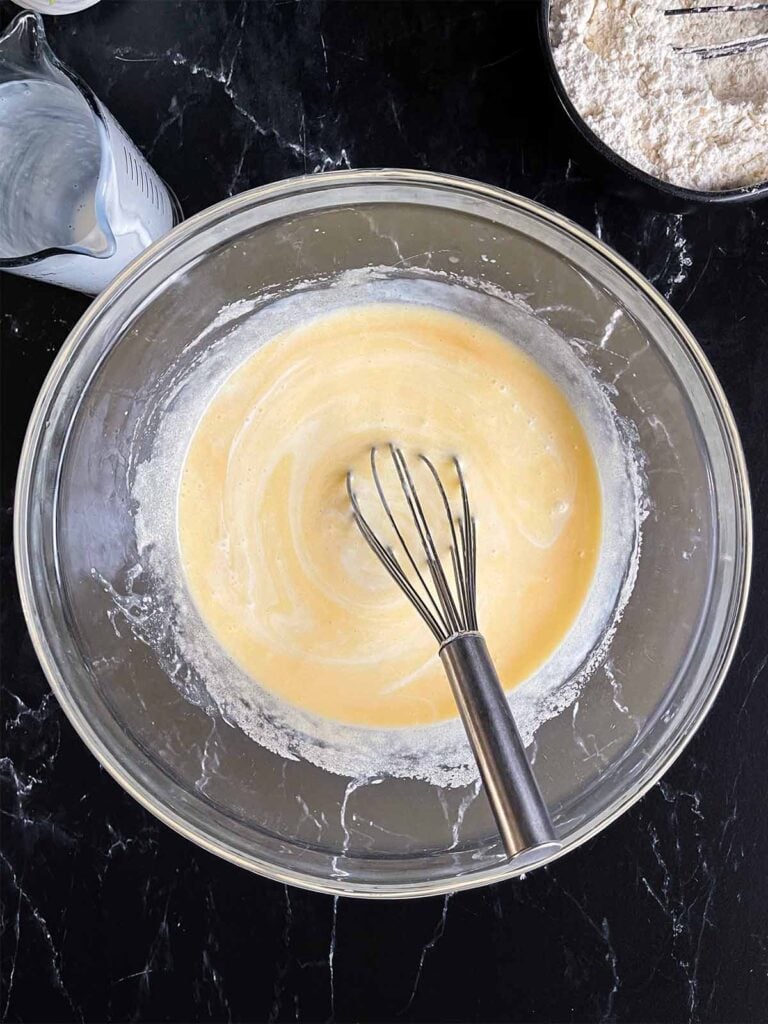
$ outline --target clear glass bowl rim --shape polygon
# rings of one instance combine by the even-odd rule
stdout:
[[[623,814],[658,781],[685,749],[711,708],[730,667],[745,615],[752,565],[753,529],[748,474],[739,434],[725,394],[703,350],[676,312],[635,268],[597,238],[567,218],[535,202],[497,187],[455,176],[423,171],[387,168],[330,172],[287,179],[250,190],[211,206],[183,222],[139,255],[88,307],[60,349],[43,384],[30,417],[19,464],[14,515],[14,545],[21,604],[36,654],[51,688],[71,724],[98,761],[133,798],[170,828],[217,856],[276,881],[328,894],[390,899],[433,896],[494,883],[522,874],[526,869],[507,864],[458,878],[398,885],[363,883],[334,878],[322,880],[253,856],[245,857],[223,840],[204,833],[173,808],[165,804],[124,771],[69,690],[50,649],[38,611],[28,524],[36,460],[46,438],[47,411],[65,382],[69,366],[103,313],[129,286],[133,279],[174,249],[229,216],[265,202],[345,186],[418,186],[459,192],[515,208],[543,220],[599,254],[645,295],[669,324],[706,381],[721,423],[733,471],[740,564],[729,599],[729,614],[723,625],[718,653],[708,677],[706,696],[694,707],[674,743],[638,781],[628,786],[609,812],[560,851],[541,862],[547,864],[588,841]]]

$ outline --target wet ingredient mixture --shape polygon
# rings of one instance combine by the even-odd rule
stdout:
[[[533,673],[559,645],[575,621],[589,589],[601,541],[601,489],[592,452],[575,412],[553,380],[523,351],[491,329],[453,313],[406,303],[381,303],[344,309],[294,327],[263,345],[230,375],[203,414],[187,452],[178,497],[178,539],[186,582],[200,614],[222,648],[259,684],[302,710],[340,722],[383,728],[428,724],[455,717],[456,710],[429,631],[375,559],[352,522],[344,482],[350,466],[364,479],[368,448],[394,440],[409,451],[427,451],[439,458],[460,454],[478,521],[478,617],[506,687],[512,688]]]

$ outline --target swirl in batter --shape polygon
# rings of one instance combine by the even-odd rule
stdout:
[[[178,499],[178,539],[187,585],[201,615],[222,648],[260,685],[306,711],[346,723],[383,728],[434,723],[457,715],[431,634],[371,553],[352,522],[344,482],[350,466],[364,482],[368,448],[393,440],[407,450],[461,458],[478,522],[478,618],[506,688],[517,686],[546,661],[574,624],[591,584],[601,540],[601,488],[592,452],[576,414],[554,381],[512,342],[476,322],[437,309],[406,303],[382,303],[344,309],[294,328],[264,344],[227,379],[201,418],[187,452]]]

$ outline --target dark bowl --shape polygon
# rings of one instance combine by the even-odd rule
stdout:
[[[709,191],[684,188],[670,183],[651,175],[635,166],[616,153],[590,128],[573,105],[559,72],[553,55],[550,28],[551,0],[543,0],[541,5],[540,30],[542,45],[556,92],[568,117],[580,136],[589,145],[584,147],[586,163],[594,165],[598,162],[604,177],[606,171],[611,170],[610,182],[616,191],[638,200],[679,210],[701,204],[722,204],[751,202],[768,195],[768,181],[745,187],[716,191]],[[601,159],[595,162],[595,152]]]

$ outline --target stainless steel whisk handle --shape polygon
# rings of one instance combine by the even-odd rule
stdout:
[[[561,848],[548,810],[526,755],[525,749],[484,639],[478,632],[460,634],[447,640],[440,648],[440,655],[476,759],[507,854],[518,862],[533,863]]]

